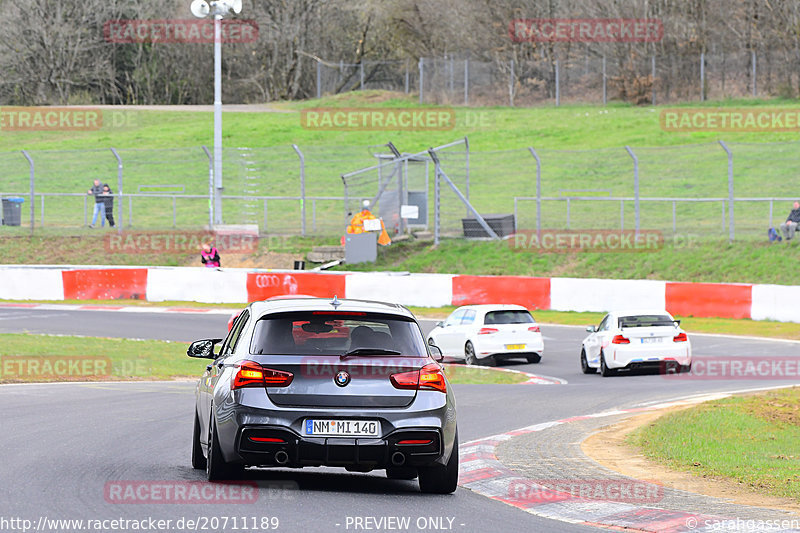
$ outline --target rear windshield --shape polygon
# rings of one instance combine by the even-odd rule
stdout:
[[[526,310],[504,310],[502,311],[491,311],[486,313],[484,322],[486,325],[509,324],[514,324],[533,323],[534,320],[531,314]]]
[[[396,351],[403,356],[427,357],[427,350],[419,328],[415,322],[394,316],[359,313],[336,313],[326,311],[322,312],[306,312],[269,315],[256,322],[250,349],[251,354],[312,355],[341,355],[352,350],[362,348],[373,348]]]
[[[674,326],[674,322],[668,315],[638,315],[634,316],[619,317],[619,328],[634,327],[668,326]]]

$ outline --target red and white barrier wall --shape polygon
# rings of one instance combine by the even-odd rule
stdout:
[[[471,276],[440,274],[376,273],[341,273],[236,269],[219,270],[189,267],[118,267],[0,266],[0,299],[23,300],[98,300],[139,299],[151,301],[194,301],[212,303],[242,303],[287,294],[380,300],[425,307],[479,303],[515,303],[534,309],[548,309],[566,311],[606,311],[610,309],[663,307],[674,314],[685,316],[738,318],[800,322],[800,286],[666,282],[649,280],[617,280],[504,276]]]

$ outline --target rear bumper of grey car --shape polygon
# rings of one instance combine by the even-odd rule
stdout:
[[[259,426],[247,426],[240,429],[236,442],[236,450],[245,464],[256,466],[285,466],[289,467],[324,466],[354,467],[365,470],[404,466],[427,466],[437,463],[443,456],[441,432],[435,428],[405,429],[395,431],[381,438],[306,437],[281,427]]]

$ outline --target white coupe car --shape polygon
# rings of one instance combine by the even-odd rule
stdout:
[[[590,326],[586,328],[590,334],[583,340],[580,361],[582,371],[586,374],[595,373],[598,369],[602,376],[610,376],[621,370],[645,369],[649,368],[665,372],[690,372],[692,363],[691,344],[686,334],[680,327],[680,323],[664,310],[648,311],[633,311],[611,312],[605,316],[598,326]]]
[[[494,366],[499,359],[523,358],[532,363],[539,363],[544,347],[542,335],[539,328],[530,312],[524,307],[516,305],[470,305],[457,308],[444,322],[439,322],[428,336],[428,343],[440,348],[446,356],[464,358],[468,365],[479,365]]]

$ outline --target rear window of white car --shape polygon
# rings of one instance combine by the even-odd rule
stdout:
[[[315,312],[297,312],[268,315],[256,321],[250,348],[251,354],[312,355],[341,355],[356,348],[372,348],[395,351],[402,356],[427,357],[427,351],[419,328],[415,322],[396,316],[363,313],[319,311]]]
[[[531,314],[525,310],[505,310],[501,311],[491,311],[486,313],[484,321],[484,324],[488,325],[509,324],[516,324],[533,323],[535,322]]]
[[[640,327],[665,326],[675,326],[673,319],[666,315],[654,314],[652,315],[646,315],[624,316],[619,318],[619,328]]]

